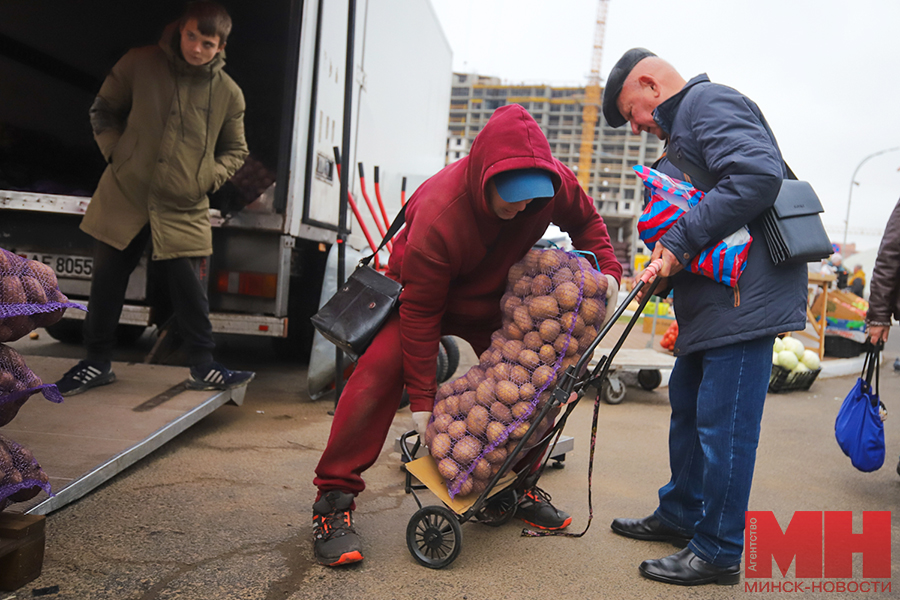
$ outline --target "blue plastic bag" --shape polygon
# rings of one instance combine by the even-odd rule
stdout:
[[[864,363],[863,372],[845,399],[838,413],[835,424],[835,436],[840,447],[850,459],[854,467],[863,472],[873,472],[883,465],[885,457],[885,446],[884,429],[879,409],[882,405],[879,399],[878,384],[879,348],[868,352]],[[871,384],[874,370],[875,388],[874,393]]]

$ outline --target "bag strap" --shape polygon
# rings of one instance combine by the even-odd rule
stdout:
[[[702,168],[683,157],[679,151],[675,153],[668,153],[664,155],[669,161],[673,165],[684,173],[689,183],[694,184],[695,181],[708,190],[712,189],[719,181],[708,171]],[[784,162],[788,174],[787,178],[796,180],[797,177],[788,164]]]
[[[879,395],[880,374],[879,361],[879,356],[883,347],[880,343],[879,345],[869,345],[863,367],[863,374],[861,374],[866,384],[872,389],[873,374],[875,385],[874,390],[875,394],[873,401],[873,406]]]
[[[370,255],[360,260],[359,266],[367,266],[373,260],[375,255],[385,246],[387,242],[393,238],[405,222],[405,211],[406,205],[403,205],[391,225],[377,249]]]

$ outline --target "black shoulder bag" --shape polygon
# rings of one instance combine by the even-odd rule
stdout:
[[[324,337],[346,353],[354,361],[358,360],[398,303],[402,285],[380,273],[368,265],[373,258],[398,231],[405,221],[405,204],[391,225],[375,253],[361,259],[356,270],[350,275],[345,283],[311,319],[311,323]]]
[[[783,182],[773,207],[766,210],[761,217],[764,235],[773,264],[790,263],[813,262],[829,257],[834,251],[830,239],[826,233],[819,214],[824,210],[815,192],[808,182],[798,180],[789,166],[785,163],[789,175]],[[710,173],[686,159],[679,150],[667,153],[666,158],[677,168],[684,172],[691,182],[705,187],[705,191],[712,189],[718,180]]]

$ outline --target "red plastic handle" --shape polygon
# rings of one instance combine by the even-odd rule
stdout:
[[[657,258],[650,263],[641,274],[639,279],[646,284],[648,284],[656,278],[663,264],[662,258]]]

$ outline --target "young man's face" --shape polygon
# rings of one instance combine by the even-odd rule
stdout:
[[[198,28],[197,20],[193,18],[186,21],[180,30],[181,38],[181,49],[183,57],[189,64],[196,66],[201,66],[208,63],[220,52],[224,49],[224,44],[220,44],[220,38],[218,35],[210,36],[203,35]]]
[[[630,124],[635,135],[639,135],[643,130],[656,136],[660,139],[664,139],[665,134],[653,118],[653,112],[662,100],[657,84],[632,80],[628,77],[618,98],[617,106],[621,114]]]
[[[485,189],[489,206],[493,213],[503,220],[510,220],[514,218],[528,206],[532,199],[529,199],[511,203],[504,201],[497,190],[493,179],[490,179]]]

